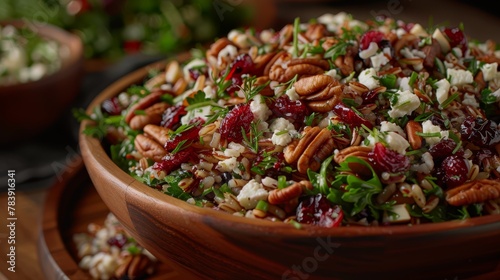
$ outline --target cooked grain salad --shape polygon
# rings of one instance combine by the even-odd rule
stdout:
[[[427,28],[417,23],[408,23],[389,18],[360,21],[345,13],[327,14],[304,22],[300,18],[278,30],[233,29],[226,37],[218,39],[206,49],[194,49],[188,61],[169,61],[164,69],[152,71],[143,84],[132,85],[125,91],[105,101],[91,115],[75,112],[80,119],[93,119],[94,125],[85,128],[85,133],[104,137],[114,162],[138,180],[159,191],[197,206],[215,209],[237,216],[290,223],[299,228],[305,223],[322,227],[410,225],[461,219],[500,213],[500,131],[497,124],[500,95],[499,53],[494,42],[475,43],[465,34],[463,26],[443,26]]]

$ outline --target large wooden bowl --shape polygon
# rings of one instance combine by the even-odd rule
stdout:
[[[346,227],[329,229],[305,226],[299,230],[288,224],[238,217],[213,210],[196,207],[166,195],[135,180],[113,163],[98,139],[81,134],[80,139],[81,152],[88,172],[101,198],[134,237],[158,258],[172,261],[202,278],[211,279],[461,279],[472,276],[483,275],[484,279],[500,279],[500,215],[480,217],[467,220],[415,226],[371,227]],[[95,99],[89,108],[89,112],[105,99],[117,94],[132,84],[141,83],[150,68],[164,67],[164,63],[157,63],[134,72],[114,83]],[[90,124],[84,121],[82,128]]]
[[[36,81],[11,85],[0,85],[0,128],[2,135],[0,139],[1,144],[27,139],[38,134],[56,122],[65,111],[69,111],[72,102],[79,93],[79,87],[83,72],[83,44],[78,36],[53,25],[31,22],[24,20],[19,19],[0,22],[1,26],[11,25],[17,28],[26,26],[31,28],[36,35],[55,41],[69,50],[68,55],[63,57],[61,69]]]

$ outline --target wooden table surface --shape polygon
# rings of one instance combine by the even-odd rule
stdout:
[[[500,32],[494,29],[500,26],[500,17],[488,11],[469,5],[472,1],[430,1],[426,0],[418,1],[407,0],[367,1],[332,1],[333,4],[324,4],[328,1],[311,1],[319,4],[313,5],[309,3],[305,5],[299,3],[307,1],[294,1],[276,0],[279,7],[277,17],[280,22],[288,22],[297,16],[306,19],[320,15],[326,12],[335,12],[345,11],[361,19],[369,19],[374,12],[385,12],[404,20],[427,24],[431,18],[435,24],[445,22],[455,25],[464,23],[466,33],[480,40],[492,39],[500,42]],[[16,186],[16,217],[17,217],[15,234],[16,242],[16,273],[7,270],[8,238],[8,229],[5,224],[7,219],[7,196],[5,192],[0,194],[0,279],[45,279],[39,263],[37,248],[38,237],[46,194],[50,187],[51,183],[44,183],[36,189],[24,190],[22,185]],[[298,2],[289,6],[287,2]],[[486,1],[476,1],[476,3],[483,3]],[[390,6],[398,3],[399,6]]]
[[[21,187],[17,187],[16,196],[16,204],[15,208],[17,217],[15,234],[16,258],[16,265],[15,273],[9,271],[6,261],[9,248],[6,243],[8,235],[5,224],[6,219],[7,197],[6,193],[0,194],[0,205],[3,209],[0,210],[0,218],[2,226],[0,233],[0,279],[45,279],[40,266],[36,244],[39,236],[43,204],[47,189],[43,188],[24,192],[19,190]]]

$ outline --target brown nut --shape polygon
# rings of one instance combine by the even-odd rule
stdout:
[[[150,158],[157,162],[161,161],[162,159],[167,153],[163,147],[163,146],[154,140],[148,137],[141,134],[140,134],[135,137],[134,143],[136,150],[143,156],[147,158]]]
[[[296,76],[300,77],[305,76],[318,75],[323,73],[329,69],[329,64],[326,60],[322,60],[306,58],[301,58],[291,59],[288,57],[289,60],[285,61],[283,60],[284,63],[276,63],[272,65],[269,74],[270,79],[282,83],[286,82],[292,79]],[[287,62],[286,66],[282,65]]]
[[[135,279],[144,276],[148,274],[148,270],[151,266],[152,265],[152,261],[146,255],[140,254],[139,255],[135,255],[131,262],[127,272],[129,279]]]
[[[129,275],[127,275],[127,272],[133,259],[133,255],[128,255],[123,258],[123,261],[120,266],[116,269],[114,274],[117,279],[122,279]]]
[[[299,79],[294,85],[295,89],[301,100],[302,100],[307,104],[309,108],[315,112],[325,113],[331,111],[341,100],[343,88],[338,81],[330,76],[322,74],[310,76]]]
[[[298,172],[306,175],[308,168],[316,172],[320,167],[321,163],[326,157],[332,153],[335,148],[335,142],[329,140],[334,138],[331,131],[326,128],[312,127],[307,127],[303,132],[302,138],[298,141],[293,141],[284,149],[284,157],[288,164],[292,164],[296,163]]]
[[[346,148],[339,151],[334,157],[334,161],[339,164],[343,162],[347,157],[352,156],[362,159],[366,161],[368,160],[368,155],[372,150],[372,148],[364,146],[351,146]]]
[[[165,145],[165,144],[170,138],[170,133],[172,132],[170,129],[160,126],[152,124],[146,124],[148,125],[144,126],[143,130],[147,135],[151,137],[157,142],[161,145]]]
[[[279,204],[286,203],[298,197],[302,194],[305,189],[311,189],[312,185],[309,181],[303,180],[305,181],[296,182],[289,186],[285,188],[281,189],[275,189],[269,192],[268,201],[271,204],[277,205]]]
[[[160,101],[162,95],[161,91],[155,91],[144,97],[138,101],[138,102],[131,106],[127,113],[125,117],[125,121],[130,124],[131,119],[136,115],[135,112],[139,110],[143,110],[147,108]]]
[[[454,206],[470,205],[470,204],[486,202],[486,201],[500,198],[500,182],[495,180],[485,179],[473,181],[447,191],[446,192],[446,201],[450,204]]]
[[[162,114],[169,106],[167,103],[162,102],[156,103],[149,107],[144,110],[144,114],[136,115],[130,120],[129,124],[130,128],[136,130],[140,130],[144,128],[148,124],[160,124],[162,119]]]
[[[421,148],[422,146],[422,137],[416,134],[418,133],[422,133],[423,130],[421,124],[415,121],[411,120],[410,119],[406,125],[405,129],[407,134],[408,140],[412,149],[417,150]]]

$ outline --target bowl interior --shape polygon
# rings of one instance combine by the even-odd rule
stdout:
[[[1,26],[10,25],[17,27],[28,27],[42,37],[57,41],[64,50],[61,56],[61,67],[56,71],[45,76],[38,80],[22,83],[0,86],[0,129],[5,133],[0,140],[0,143],[11,143],[18,140],[24,140],[36,135],[54,123],[65,111],[70,109],[71,104],[79,93],[79,88],[83,75],[83,45],[80,38],[76,35],[55,26],[16,19],[17,20],[4,21],[0,23]]]

